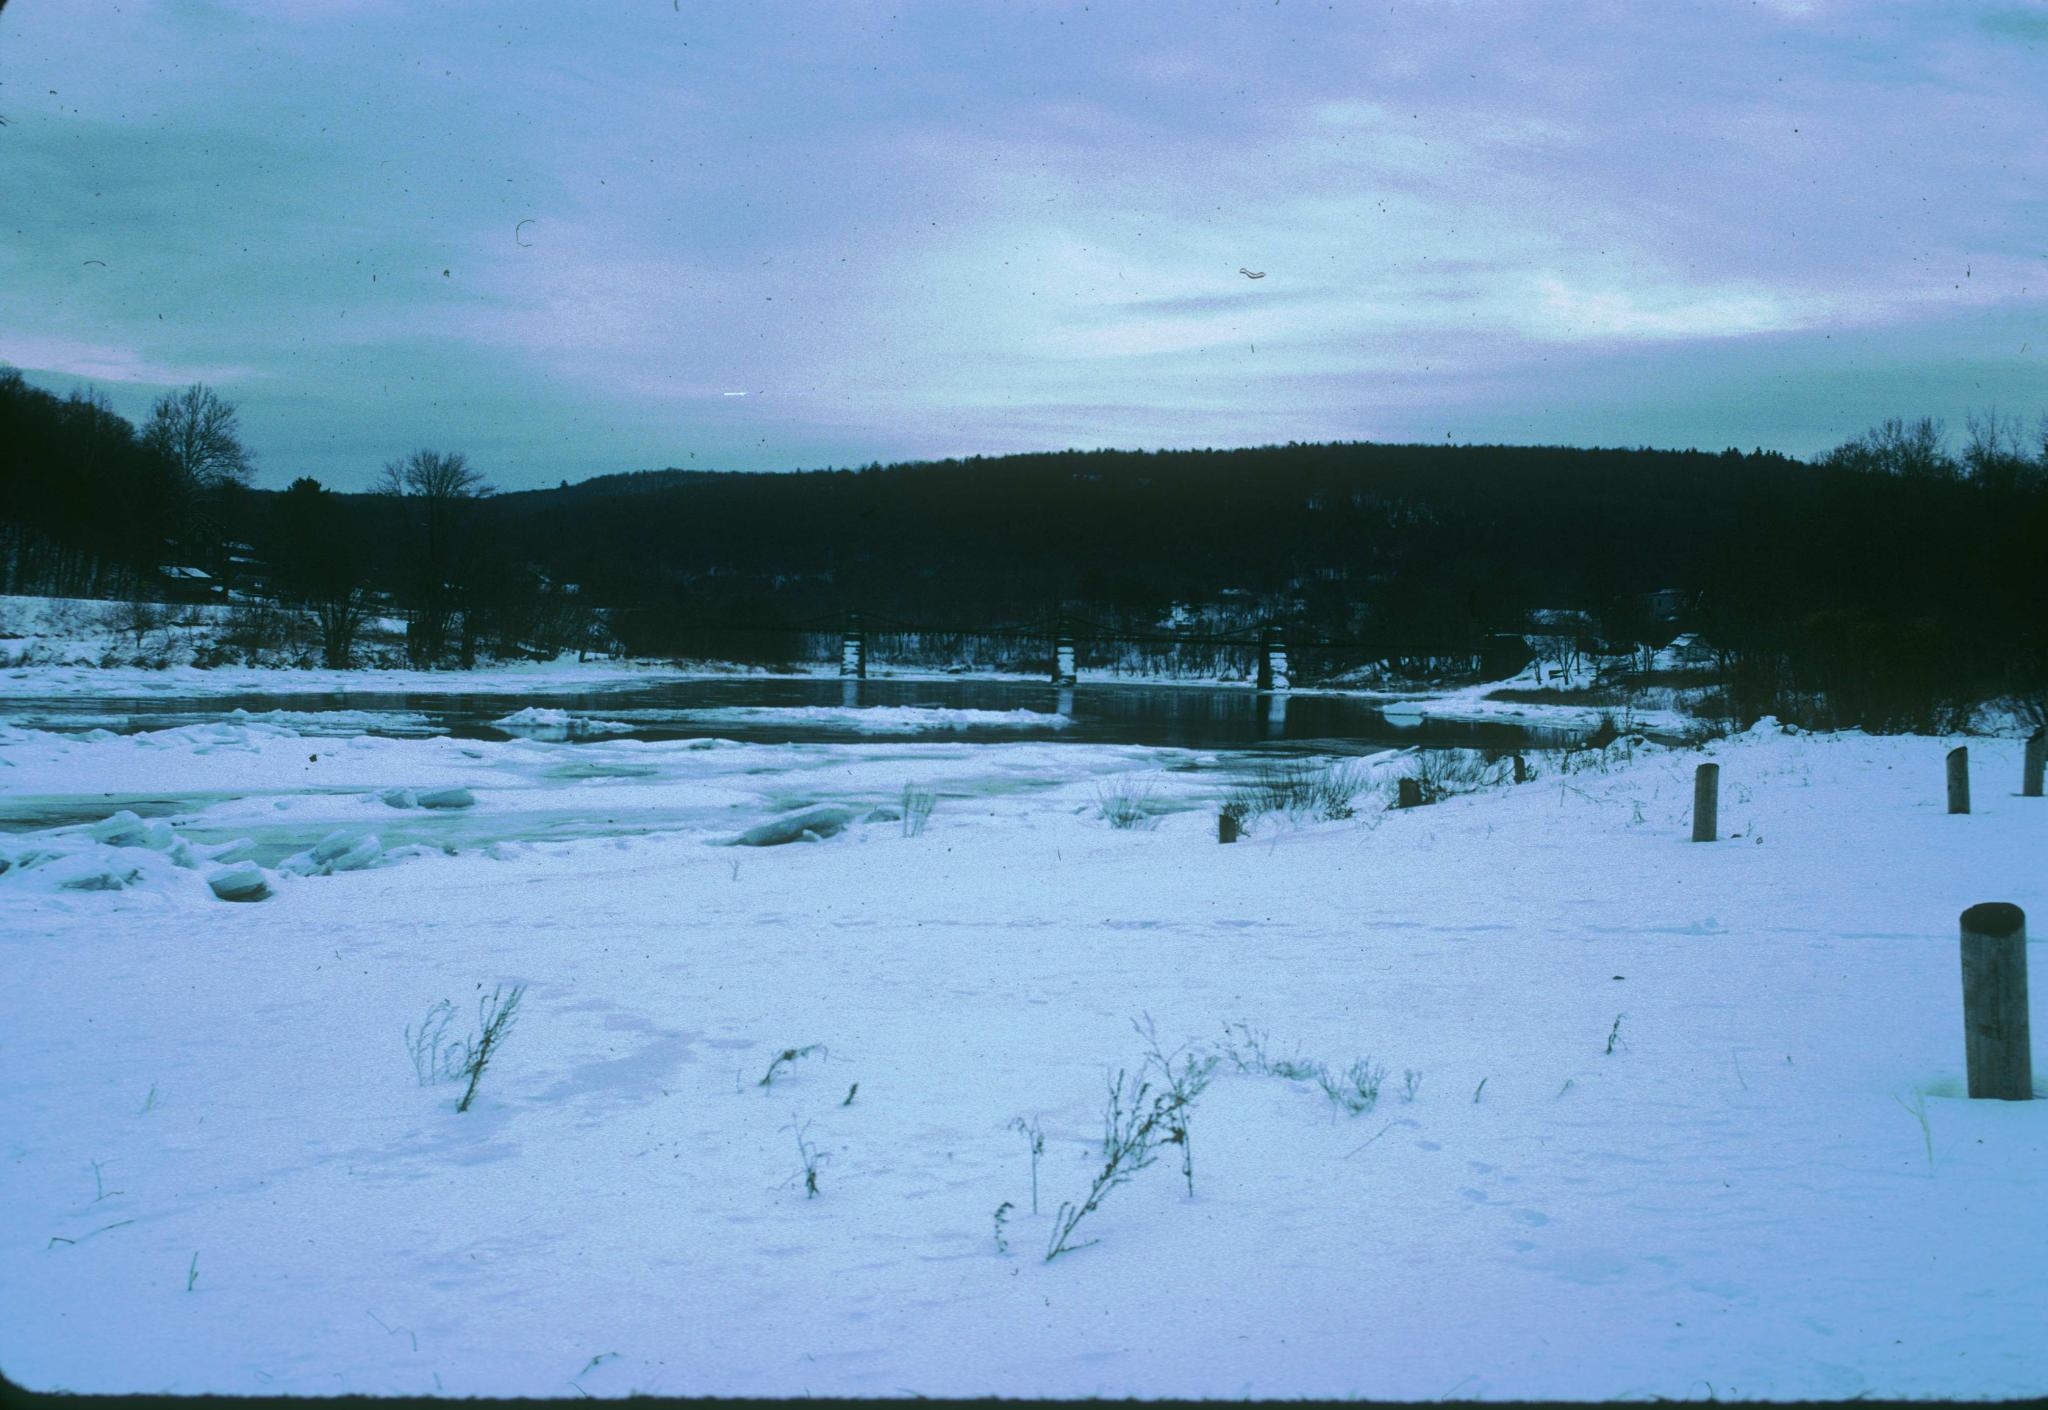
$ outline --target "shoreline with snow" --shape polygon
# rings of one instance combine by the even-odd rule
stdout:
[[[340,698],[557,695],[620,692],[660,685],[734,681],[808,681],[841,679],[832,663],[821,663],[815,670],[779,671],[734,664],[562,660],[453,670],[367,669],[343,672],[314,668],[220,666],[215,668],[52,665],[0,668],[0,719],[12,702],[65,701],[88,697],[151,702],[315,696]],[[1351,699],[1381,705],[1390,717],[1430,718],[1465,723],[1503,723],[1590,729],[1609,717],[1620,726],[1676,738],[1699,731],[1699,722],[1676,708],[1631,709],[1627,706],[1487,700],[1486,693],[1528,683],[1523,676],[1436,692],[1336,686],[1298,686],[1284,695]],[[868,679],[876,682],[1034,685],[1056,690],[1043,676],[985,670],[918,670],[871,666]],[[1245,680],[1083,673],[1078,686],[1203,690],[1265,695]]]
[[[727,661],[581,660],[566,654],[552,661],[504,662],[464,669],[426,670],[387,666],[342,670],[299,665],[190,664],[195,654],[216,643],[229,609],[215,604],[178,607],[191,622],[154,628],[150,647],[128,642],[114,626],[120,605],[82,599],[0,598],[0,719],[10,701],[61,701],[90,696],[163,702],[253,697],[494,696],[601,694],[659,685],[733,681],[809,681],[841,679],[836,659],[779,670]],[[1533,668],[1512,678],[1453,688],[1383,688],[1335,684],[1293,687],[1287,696],[1344,698],[1384,705],[1390,715],[1471,723],[1505,723],[1592,730],[1610,716],[1621,726],[1675,739],[1698,731],[1698,724],[1681,709],[1663,705],[1632,710],[1623,700],[1609,705],[1486,700],[1491,691],[1539,684]],[[973,667],[928,668],[897,666],[870,658],[868,679],[878,682],[1037,685],[1057,690],[1044,673]],[[1077,685],[1261,693],[1248,677],[1165,675],[1134,671],[1085,670]]]
[[[2048,803],[2018,797],[2019,742],[1971,739],[1977,812],[1944,813],[1942,739],[1754,730],[1704,746],[1531,751],[1532,782],[1475,768],[1440,803],[1387,810],[1390,782],[1426,760],[1401,750],[1359,761],[1351,816],[1257,815],[1244,843],[1217,846],[1215,808],[1245,781],[1226,757],[1160,748],[1043,742],[808,745],[321,737],[253,716],[128,736],[0,731],[9,789],[77,804],[78,822],[4,838],[0,1098],[0,1195],[17,1231],[0,1245],[0,1350],[11,1378],[35,1389],[243,1393],[800,1395],[1689,1398],[1705,1378],[1724,1399],[2038,1395],[2048,1388],[2048,1274],[2024,1237],[2048,1192],[2048,1106],[1966,1100],[1955,925],[1963,907],[2001,898],[2043,915]],[[1090,1247],[1046,1261],[1059,1202],[1083,1199],[1100,1164],[1105,1072],[1141,1070],[1148,1014],[1163,1050],[1216,1059],[1187,1131],[1079,1226]],[[448,1084],[417,1080],[406,1038],[442,998],[473,1028],[477,994],[525,984],[521,1016],[464,1114]],[[1694,762],[1722,765],[1722,841],[1686,842]],[[233,864],[261,873],[263,900],[222,900],[205,878]],[[158,818],[119,816],[123,788],[170,805]],[[937,804],[913,831],[906,778]],[[1012,1121],[1043,1130],[1038,1162]]]

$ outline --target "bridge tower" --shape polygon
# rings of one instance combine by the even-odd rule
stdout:
[[[1074,634],[1066,617],[1062,614],[1056,621],[1050,672],[1051,683],[1058,687],[1069,688],[1074,686],[1077,680],[1075,642]]]
[[[1276,626],[1269,626],[1262,630],[1258,650],[1257,673],[1257,687],[1258,691],[1285,692],[1291,688],[1288,659],[1282,630]]]
[[[840,674],[842,678],[864,679],[867,673],[866,633],[862,616],[857,612],[849,612],[843,635]]]

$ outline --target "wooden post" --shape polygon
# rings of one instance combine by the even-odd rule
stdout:
[[[1975,905],[1961,914],[1961,961],[1969,1097],[2027,1101],[2033,1096],[2025,944],[2025,916],[2019,907],[2005,902]]]
[[[1513,776],[1515,784],[1522,784],[1527,782],[1528,776],[1526,758],[1520,753],[1515,753],[1513,757]]]
[[[1718,824],[1718,790],[1719,768],[1717,763],[1701,763],[1696,770],[1692,839],[1694,843],[1716,841]]]
[[[1947,757],[1947,812],[1952,815],[1971,813],[1967,747],[1960,746],[1950,751]]]
[[[2048,765],[2048,730],[2037,730],[2028,740],[2025,748],[2022,795],[2026,797],[2043,797],[2044,765]]]
[[[840,671],[842,677],[864,679],[866,675],[865,629],[860,613],[849,613],[842,641],[842,657]]]
[[[1404,809],[1422,806],[1422,797],[1419,781],[1412,777],[1403,776],[1397,781],[1397,806]]]
[[[1224,810],[1218,814],[1218,843],[1223,844],[1230,844],[1238,840],[1241,832],[1238,817],[1230,811]]]
[[[1064,618],[1056,624],[1051,672],[1051,682],[1056,686],[1073,686],[1077,680],[1075,656],[1075,645],[1073,635]]]

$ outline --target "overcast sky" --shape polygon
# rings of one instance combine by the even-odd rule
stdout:
[[[89,380],[137,419],[165,386],[203,379],[237,402],[268,486],[304,473],[353,489],[413,446],[460,449],[503,488],[648,467],[777,468],[1074,446],[1213,446],[1337,438],[1824,449],[1885,415],[2048,408],[2048,6],[1880,3],[1358,4],[764,3],[634,0],[595,5],[407,0],[15,0],[0,18],[0,358],[59,391]]]

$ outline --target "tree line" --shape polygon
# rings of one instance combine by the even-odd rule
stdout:
[[[2048,666],[2033,570],[2048,534],[2048,431],[1995,415],[1970,416],[1959,449],[1936,420],[1889,420],[1810,462],[1768,452],[1339,443],[1178,452],[1072,451],[794,473],[638,471],[545,490],[497,493],[459,451],[419,449],[390,462],[373,493],[342,494],[301,476],[282,492],[253,491],[230,405],[202,386],[167,394],[138,430],[86,390],[62,399],[0,370],[0,564],[8,590],[105,595],[142,588],[168,555],[226,575],[239,543],[268,565],[272,594],[318,618],[325,660],[346,665],[372,611],[402,615],[408,659],[430,667],[591,642],[642,655],[788,659],[790,626],[854,609],[948,634],[1071,612],[1122,630],[1154,631],[1176,604],[1194,604],[1212,625],[1279,621],[1299,634],[1404,647],[1460,647],[1526,626],[1534,609],[1574,608],[1592,614],[1601,645],[1622,649],[1692,627],[1721,654],[1740,711],[1887,728],[1935,725],[1986,693],[2041,690]],[[1675,627],[1646,597],[1661,592],[1684,606]]]
[[[9,591],[65,592],[88,596],[136,591],[167,548],[183,543],[215,546],[224,541],[229,500],[248,486],[254,463],[241,443],[235,408],[201,384],[162,395],[140,430],[116,413],[96,389],[80,388],[63,398],[28,384],[17,370],[0,366],[0,550]]]

